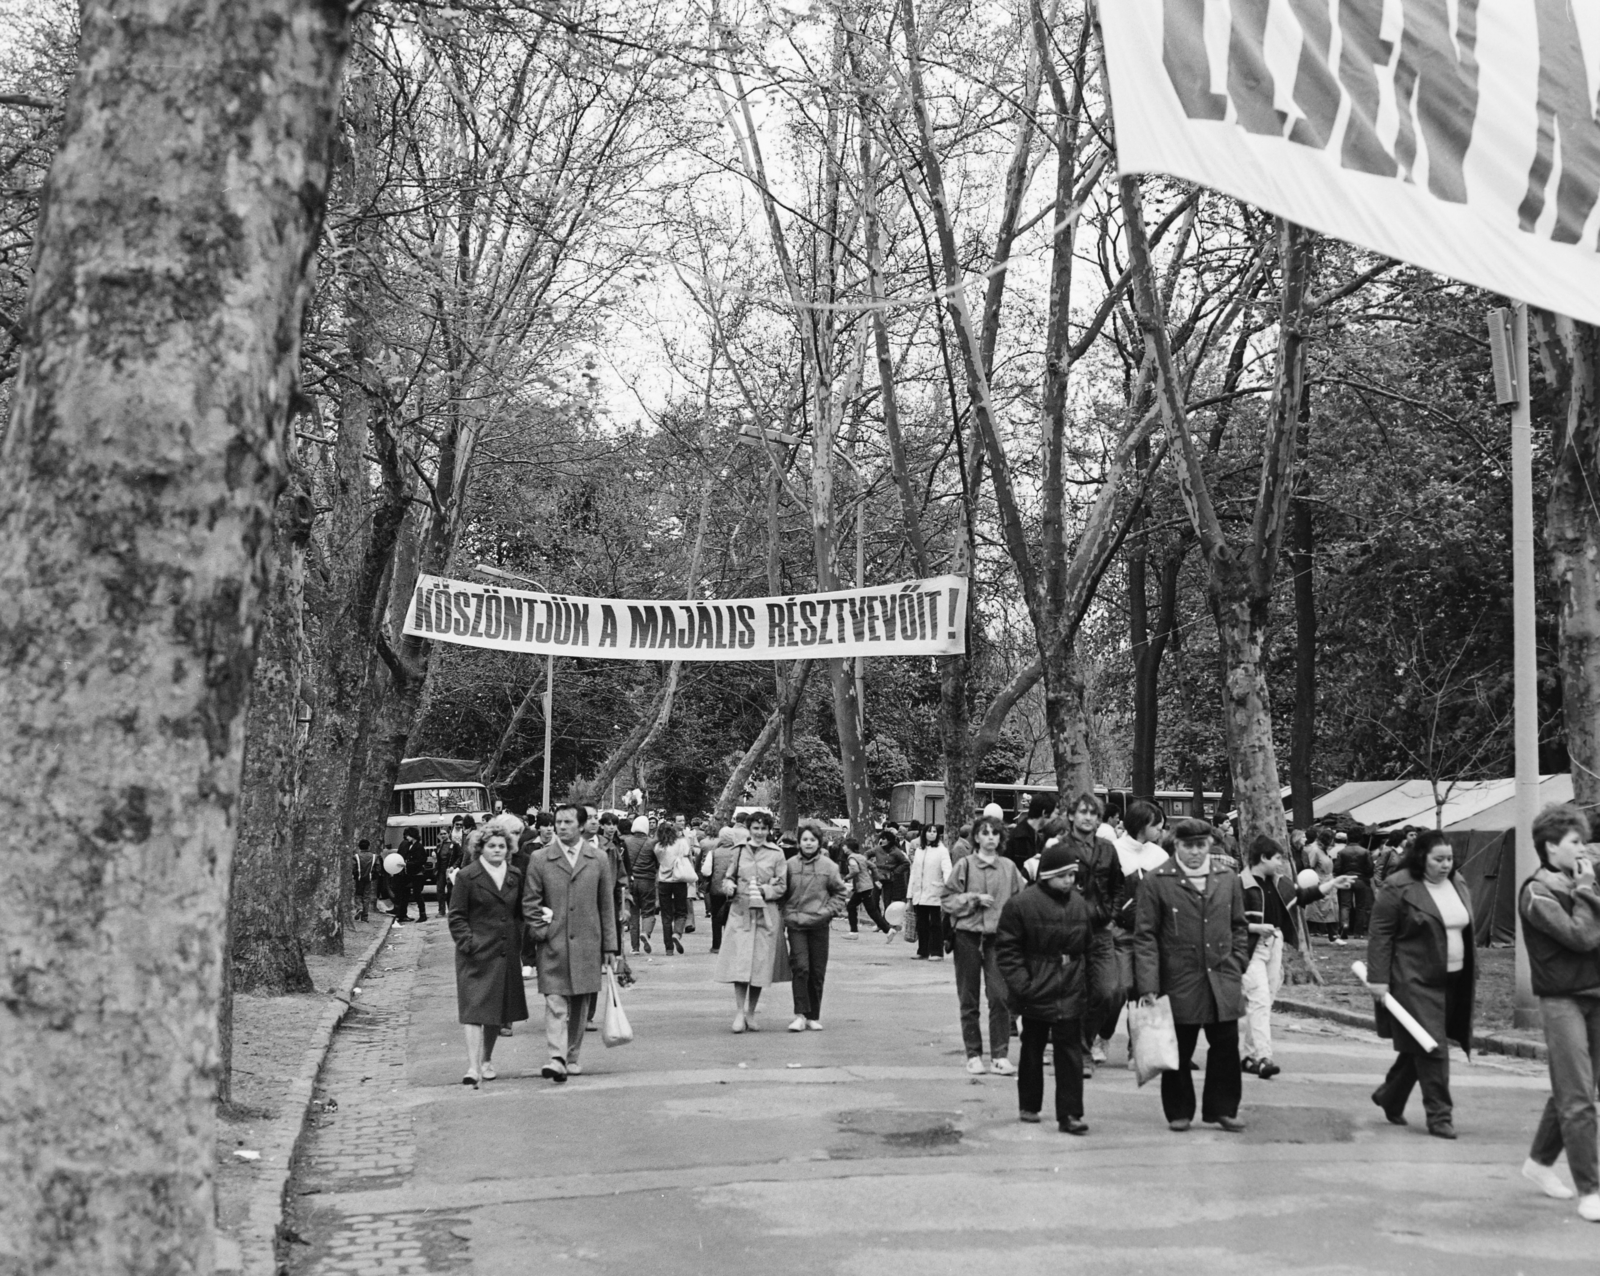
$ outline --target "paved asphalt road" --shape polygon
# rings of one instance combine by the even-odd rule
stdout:
[[[1087,1138],[1018,1123],[1014,1080],[964,1074],[951,963],[914,962],[905,943],[834,938],[822,1033],[787,1034],[788,988],[769,989],[761,1034],[732,1036],[730,990],[714,983],[704,919],[685,956],[637,961],[638,984],[624,997],[638,1040],[609,1052],[590,1034],[583,1075],[560,1088],[542,1080],[542,1008],[498,1048],[499,1079],[477,1092],[464,1087],[449,935],[438,920],[398,930],[370,976],[324,1070],[323,1089],[335,1104],[307,1143],[293,1187],[293,1275],[467,1270],[489,1276],[558,1272],[670,1276],[716,1272],[1009,1276],[1082,1271],[1242,1276],[1363,1273],[1536,1274],[1594,1273],[1600,1228],[1534,1191],[1517,1173],[1547,1089],[1541,1065],[1495,1058],[1453,1065],[1458,1143],[1427,1137],[1415,1095],[1409,1128],[1390,1127],[1368,1098],[1391,1056],[1370,1034],[1280,1018],[1277,1080],[1245,1079],[1245,1135],[1166,1130],[1155,1085],[1140,1091],[1122,1066],[1105,1067],[1087,1087]]]

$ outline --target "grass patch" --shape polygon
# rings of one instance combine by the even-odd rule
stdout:
[[[1372,1006],[1371,996],[1355,977],[1350,965],[1367,959],[1367,941],[1352,938],[1344,948],[1321,940],[1314,941],[1313,960],[1324,984],[1317,986],[1303,970],[1286,970],[1285,987],[1289,996],[1370,1014]],[[1513,1030],[1515,991],[1515,950],[1511,948],[1479,948],[1475,949],[1477,972],[1474,1028],[1476,1032],[1505,1032]]]

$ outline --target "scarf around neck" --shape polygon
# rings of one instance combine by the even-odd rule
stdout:
[[[1179,868],[1198,889],[1203,889],[1206,878],[1210,875],[1212,866],[1212,856],[1208,853],[1199,868],[1190,870],[1177,856],[1173,857]]]

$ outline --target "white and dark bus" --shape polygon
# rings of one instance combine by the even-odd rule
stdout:
[[[902,782],[894,786],[889,801],[888,820],[900,823],[916,820],[922,823],[945,824],[946,790],[943,781]],[[1000,806],[1008,823],[1026,810],[1029,800],[1036,794],[1058,795],[1055,786],[1048,784],[1008,784],[979,782],[975,786],[975,813],[991,802]],[[1111,789],[1098,785],[1095,791],[1100,798],[1124,807],[1133,800],[1154,801],[1165,813],[1168,821],[1194,813],[1194,794],[1187,790],[1162,790],[1150,795],[1135,794],[1131,789]],[[1221,793],[1208,791],[1202,794],[1207,812],[1214,812]]]

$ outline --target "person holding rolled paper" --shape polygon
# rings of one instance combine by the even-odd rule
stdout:
[[[1453,851],[1446,835],[1436,830],[1420,834],[1387,880],[1374,906],[1369,928],[1368,985],[1374,998],[1377,1035],[1392,1039],[1398,1054],[1384,1082],[1371,1096],[1392,1124],[1407,1125],[1404,1110],[1413,1088],[1420,1083],[1429,1134],[1446,1139],[1456,1139],[1449,1082],[1448,1042],[1454,1040],[1470,1055],[1475,991],[1474,929],[1470,892],[1456,874]],[[1382,1004],[1390,994],[1436,1042],[1429,1052]]]

